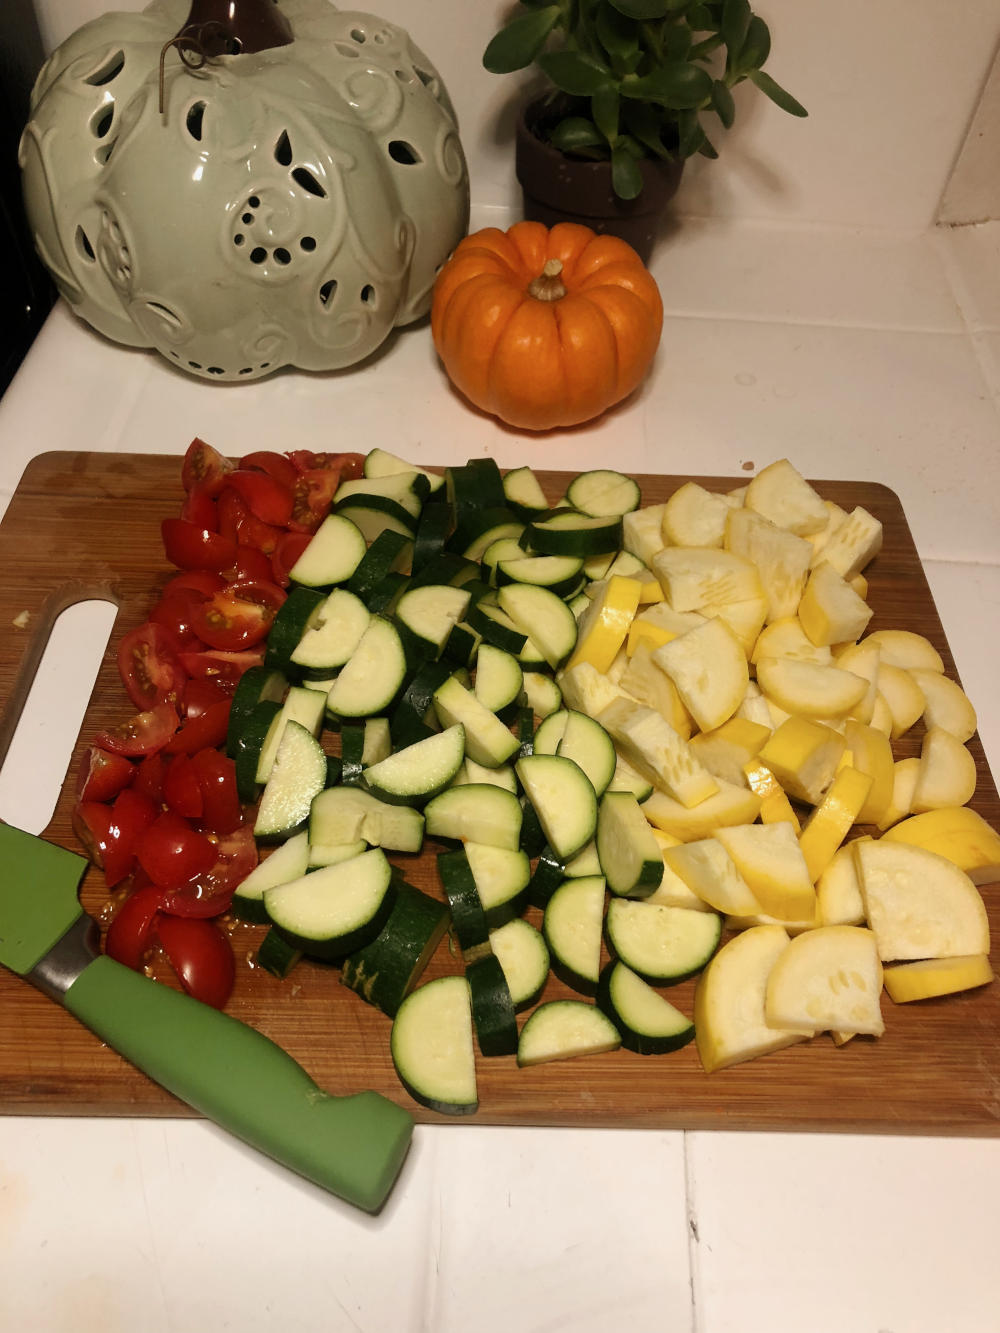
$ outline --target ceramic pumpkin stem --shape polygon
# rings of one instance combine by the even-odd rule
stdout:
[[[541,301],[552,302],[562,299],[566,294],[567,290],[561,278],[563,266],[561,261],[557,259],[548,259],[543,267],[542,273],[530,283],[527,290],[531,296]]]

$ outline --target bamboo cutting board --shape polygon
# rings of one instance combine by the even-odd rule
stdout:
[[[624,1051],[519,1070],[513,1057],[478,1061],[480,1108],[472,1123],[708,1129],[855,1131],[994,1135],[1000,1130],[1000,984],[975,992],[897,1008],[884,996],[886,1033],[879,1041],[859,1037],[838,1050],[827,1035],[708,1077],[692,1045],[664,1057],[641,1057]],[[63,608],[88,596],[111,599],[121,607],[47,838],[78,851],[70,821],[78,756],[96,731],[132,712],[117,675],[114,652],[120,634],[142,622],[169,575],[158,534],[161,518],[176,515],[181,497],[180,458],[63,452],[41,455],[27,469],[0,527],[0,701],[0,755],[5,751],[52,623]],[[304,962],[283,983],[250,965],[263,927],[234,926],[238,981],[228,1010],[284,1046],[320,1084],[336,1094],[374,1088],[412,1110],[418,1120],[456,1124],[414,1105],[396,1080],[389,1055],[390,1021],[340,984],[338,970]],[[0,968],[0,1111],[9,1113],[183,1116],[188,1109],[138,1073],[40,993]],[[885,548],[869,569],[873,628],[904,627],[925,633],[939,649],[952,676],[955,667],[901,506],[891,490],[869,483],[816,482],[819,492],[848,509],[861,503],[884,523]],[[998,827],[1000,804],[977,735],[970,744],[980,775],[973,807]],[[437,894],[433,845],[419,858],[401,858],[410,881]],[[644,504],[661,502],[686,478],[640,476]],[[84,907],[97,917],[108,903],[100,873],[89,872],[82,891]],[[983,888],[991,920],[994,957],[1000,956],[1000,884]],[[460,969],[445,940],[432,961],[426,977]],[[692,981],[667,991],[672,1002],[691,1013]],[[552,499],[563,493],[567,474],[539,474]],[[920,728],[897,745],[897,756],[919,752]],[[553,977],[544,999],[573,995]],[[695,478],[713,490],[730,489],[737,481]]]

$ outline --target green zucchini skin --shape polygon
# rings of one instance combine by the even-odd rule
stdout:
[[[344,958],[341,971],[341,982],[367,1002],[390,1017],[394,1017],[403,1001],[417,984],[448,926],[449,912],[445,904],[404,881],[398,881],[395,901],[380,934],[366,946]]]
[[[666,1007],[661,1015],[650,1023],[648,1013],[645,1020],[628,1004],[629,996],[623,993],[632,987],[648,985],[635,973],[631,973],[631,981],[627,987],[621,983],[628,979],[622,974],[630,972],[621,961],[611,960],[602,971],[596,995],[596,1004],[611,1020],[619,1030],[624,1048],[640,1055],[661,1055],[680,1049],[692,1041],[695,1035],[694,1024],[648,986],[650,993]],[[653,1001],[649,1001],[651,1009],[658,1008]]]
[[[467,964],[466,975],[470,989],[474,1028],[481,1053],[485,1058],[517,1054],[518,1033],[512,996],[500,962],[493,953],[488,953]]]

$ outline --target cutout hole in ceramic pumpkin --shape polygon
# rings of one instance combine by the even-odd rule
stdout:
[[[293,155],[290,140],[287,130],[283,130],[275,145],[274,152],[274,158],[280,165],[287,166],[291,164]]]
[[[198,142],[202,140],[204,117],[206,106],[205,102],[197,101],[188,110],[185,122],[187,131],[191,138]]]
[[[377,292],[373,285],[367,283],[361,290],[360,298],[363,304],[373,309],[377,308]]]
[[[75,241],[77,249],[80,254],[87,262],[92,263],[96,262],[95,252],[87,234],[82,225],[78,225],[75,235]]]
[[[103,86],[113,81],[123,69],[125,64],[125,56],[123,51],[119,49],[115,52],[92,73],[83,80],[88,85],[98,87]]]
[[[387,150],[390,157],[393,161],[401,165],[411,165],[418,164],[423,160],[417,150],[410,144],[403,140],[392,140],[389,144]]]
[[[106,137],[110,131],[114,115],[114,102],[100,106],[90,120],[90,128],[95,137],[102,139]]]
[[[336,279],[329,279],[323,283],[319,289],[319,299],[322,306],[328,307],[336,293],[338,285]]]
[[[297,166],[291,173],[293,179],[298,185],[309,193],[321,198],[326,198],[326,191],[310,170],[303,166]]]

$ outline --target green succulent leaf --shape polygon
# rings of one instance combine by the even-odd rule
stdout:
[[[612,175],[612,188],[617,196],[626,200],[635,198],[641,191],[643,182],[641,171],[635,158],[626,146],[617,146],[612,149],[611,159]]]
[[[668,161],[672,156],[662,141],[663,117],[653,104],[635,101],[626,101],[622,106],[622,121],[629,134],[646,149],[648,153]]]
[[[483,54],[483,65],[489,72],[499,74],[509,73],[526,67],[534,62],[543,50],[549,35],[563,11],[559,5],[548,5],[542,8],[519,15],[493,37]]]
[[[709,74],[697,66],[684,61],[662,66],[639,78],[623,81],[621,90],[624,95],[641,100],[656,102],[673,109],[694,108],[706,103],[711,96],[713,82]]]
[[[586,154],[589,149],[602,148],[607,152],[607,145],[592,121],[582,117],[567,117],[555,125],[549,133],[548,138],[552,146],[564,152]]]
[[[692,36],[691,29],[685,24],[673,24],[666,29],[663,44],[663,58],[667,61],[687,61],[692,47]]]
[[[721,34],[732,60],[736,58],[744,43],[752,16],[752,11],[748,0],[725,0],[722,11]]]
[[[682,158],[686,158],[699,151],[702,144],[707,141],[696,110],[684,110],[678,114],[678,153]]]
[[[697,151],[700,155],[713,160],[718,158],[719,154],[711,142],[703,132],[702,141]]]
[[[735,105],[733,96],[728,86],[721,80],[716,80],[713,84],[711,99],[712,107],[717,114],[724,128],[730,129],[735,120]]]
[[[609,0],[600,6],[596,16],[595,29],[598,40],[611,58],[624,65],[632,65],[639,52],[639,43],[636,23],[625,16],[611,4]]]
[[[612,73],[606,65],[592,57],[579,52],[566,50],[544,53],[537,58],[537,63],[542,71],[559,90],[573,96],[590,96],[612,79]]]
[[[688,57],[689,61],[703,60],[723,45],[721,36],[716,33],[692,46]]]
[[[747,75],[753,70],[760,69],[766,61],[770,53],[771,39],[768,27],[764,20],[755,15],[751,20],[743,45],[738,54],[730,63],[735,72],[742,77]]]
[[[781,109],[792,115],[805,118],[809,113],[798,101],[765,72],[761,70],[757,70],[750,73],[748,77],[763,93]]]
[[[618,138],[619,130],[619,113],[620,99],[617,84],[605,84],[591,96],[591,113],[595,124],[600,132],[612,146]]]
[[[649,21],[664,18],[672,7],[667,0],[609,0],[614,8],[627,17],[641,21]]]
[[[696,4],[691,6],[686,16],[687,24],[692,32],[705,31],[714,33],[718,31],[719,21],[714,17],[710,8],[704,4]]]

